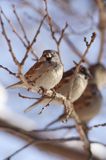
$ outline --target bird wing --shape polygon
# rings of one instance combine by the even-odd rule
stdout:
[[[34,81],[32,80],[36,81],[40,76],[43,76],[41,75],[48,71],[49,68],[50,70],[50,64],[47,64],[49,63],[42,61],[40,61],[38,62],[31,67],[28,71],[27,73],[26,71],[25,77],[28,81],[29,78],[30,81]]]
[[[73,68],[72,68],[69,70],[65,72],[64,71],[63,77],[59,84],[56,85],[55,90],[57,90],[62,87],[62,86],[68,82],[69,82],[69,81],[72,77],[74,74],[73,75],[75,68],[74,66]]]
[[[100,94],[99,90],[98,90],[96,85],[94,84],[88,84],[88,85],[81,97],[76,101],[74,102],[74,106],[76,109],[80,108],[78,109],[83,108],[84,104],[85,106],[89,106],[90,102],[93,102],[91,101],[95,99],[96,96],[97,98],[99,93]]]

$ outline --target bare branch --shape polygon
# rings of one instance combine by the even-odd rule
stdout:
[[[49,27],[50,27],[51,35],[56,44],[58,53],[60,53],[60,49],[58,48],[60,48],[60,44],[64,36],[65,30],[66,30],[68,26],[67,22],[65,25],[61,31],[60,30],[60,35],[59,39],[56,38],[55,33],[53,29],[52,18],[50,16],[48,11],[47,0],[44,0],[45,6],[45,11],[47,15]]]
[[[68,36],[64,35],[66,36],[63,36],[63,38],[68,46],[74,53],[75,54],[80,58],[82,57],[82,54],[80,52],[73,43]],[[28,2],[25,1],[27,6],[28,6],[33,10],[36,12],[37,12],[43,16],[44,14],[44,12],[42,10],[38,9],[30,3],[27,1]],[[55,23],[55,20],[54,22],[52,18],[52,23],[54,27],[55,25],[55,27],[60,34],[61,34],[61,30],[59,26]],[[86,57],[85,59],[84,59],[87,64],[89,65],[90,63]]]
[[[41,22],[35,35],[30,45],[27,47],[25,55],[21,62],[18,61],[13,50],[10,39],[9,39],[5,29],[4,24],[2,18],[2,13],[5,17],[6,18],[7,18],[3,12],[2,11],[1,9],[0,12],[0,21],[1,23],[2,33],[6,41],[9,48],[9,51],[15,64],[17,65],[18,69],[17,77],[23,82],[25,83],[23,84],[27,84],[25,85],[29,87],[27,88],[32,88],[32,86],[28,84],[23,74],[22,73],[23,66],[25,62],[26,58],[27,59],[29,51],[31,50],[32,46],[36,41],[37,37],[40,32],[40,30],[46,17],[46,15],[44,16]],[[10,23],[12,27],[13,27],[11,23],[10,22],[9,20],[9,25]]]
[[[4,17],[7,21],[11,28],[13,32],[14,34],[15,32],[15,34],[19,39],[22,43],[25,48],[27,48],[29,44],[29,42],[26,43],[28,44],[25,43],[23,39],[16,30],[13,24],[10,19],[8,19],[6,15],[3,11],[2,9],[0,10],[3,12],[1,12]],[[32,51],[34,50],[31,50],[32,53],[36,59],[38,59],[37,55]]]
[[[51,146],[54,146],[54,148],[58,149],[58,142],[60,143],[72,141],[78,141],[80,140],[79,137],[74,137],[64,138],[54,139],[50,139],[46,137],[43,134],[43,138],[38,135],[34,133],[33,134],[28,132],[29,131],[24,131],[23,129],[17,128],[18,127],[12,125],[7,122],[0,120],[0,129],[1,129],[8,133],[13,134],[14,134],[14,136],[21,138],[27,141],[28,143],[24,146],[19,149],[12,154],[11,153],[10,158],[12,155],[12,157],[17,154],[24,149],[32,144],[33,145],[34,145],[39,148],[40,146],[45,151],[46,148],[46,151],[50,151],[54,153],[59,154],[60,152],[55,152]],[[81,151],[79,155],[79,152],[76,150],[74,150],[70,148],[69,149],[69,153],[68,152],[66,152],[65,146],[60,146],[59,144],[59,149],[60,151],[62,150],[62,153],[60,155],[64,156],[69,158],[70,156],[74,158],[72,159],[79,160],[83,158],[84,160],[86,159],[88,155],[85,153],[81,153]],[[99,142],[90,141],[92,145],[92,143],[97,143]],[[75,155],[78,155],[77,159],[76,157],[75,159]],[[65,153],[63,152],[64,150],[67,154],[63,154]],[[62,149],[63,147],[65,149],[63,150]],[[103,144],[102,144],[102,145],[106,146]],[[70,153],[71,151],[71,154],[69,154]]]
[[[9,39],[5,30],[3,21],[1,16],[2,10],[0,10],[0,21],[1,23],[2,33],[5,38],[5,39],[7,42],[9,49],[9,51],[13,59],[13,60],[18,67],[20,64],[17,59],[16,60],[15,53],[13,51],[10,39]]]
[[[27,36],[24,28],[22,23],[21,22],[21,21],[16,11],[15,5],[12,5],[13,9],[13,11],[16,17],[22,31],[24,36],[25,41],[26,39],[27,44],[31,44],[30,43]]]
[[[105,38],[106,24],[106,19],[105,6],[103,0],[96,0],[99,11],[99,26],[98,27],[100,31],[101,36],[100,34],[101,38],[100,43],[100,47],[98,55],[98,57],[97,61],[100,62],[101,62],[103,55],[104,48]]]
[[[52,96],[47,104],[43,107],[42,108],[40,112],[38,113],[41,114],[42,114],[43,110],[48,107],[55,97],[53,96]]]
[[[87,54],[90,48],[96,37],[96,33],[94,32],[93,31],[90,42],[89,41],[89,44],[85,36],[84,39],[84,40],[86,44],[86,48],[87,47],[82,56],[80,61],[79,62],[77,66],[76,71],[77,73],[79,70],[79,68],[82,62],[84,61],[85,57]]]
[[[37,39],[38,34],[39,35],[41,27],[42,27],[44,21],[47,16],[48,15],[44,15],[43,19],[42,19],[40,24],[34,37],[32,41],[27,48],[25,55],[21,62],[21,65],[25,65],[24,64],[28,56],[28,54],[31,49],[33,45],[36,41]]]
[[[0,10],[3,12],[1,12],[4,17],[7,21],[11,27],[12,30],[20,40],[24,46],[25,48],[26,46],[26,45],[24,41],[20,35],[18,33],[12,23],[7,17],[5,13],[4,14],[3,10]]]
[[[4,69],[5,70],[10,74],[18,78],[17,73],[15,73],[8,69],[8,68],[1,65],[0,64],[0,68]]]
[[[14,156],[25,149],[31,145],[36,141],[33,140],[31,141],[27,144],[22,147],[9,156],[3,160],[9,160]]]
[[[102,127],[106,127],[106,123],[100,123],[102,124],[97,124],[92,126],[87,129],[90,130],[91,130],[95,128]]]
[[[39,100],[39,98],[31,97],[23,95],[20,93],[18,93],[19,97],[26,99],[34,99]]]
[[[30,131],[33,132],[48,132],[62,130],[68,130],[69,128],[69,130],[77,128],[76,127],[76,125],[70,125],[72,126],[69,125],[67,126],[62,126],[51,128],[46,127],[45,129],[35,130]],[[89,131],[96,128],[98,129],[100,127],[106,127],[106,123],[100,123],[102,124],[98,124],[88,127],[87,126],[87,131]],[[50,126],[50,123],[49,124]]]
[[[24,36],[25,41],[26,39],[27,45],[25,44],[24,44],[27,49],[28,46],[29,44],[30,46],[30,41],[29,41],[26,33],[22,23],[21,22],[20,18],[17,13],[16,10],[15,5],[12,5],[13,9],[13,11],[19,24]],[[33,49],[31,47],[31,52],[33,56],[34,56],[36,60],[38,60],[38,56],[34,53]]]
[[[30,132],[48,132],[61,130],[65,130],[66,128],[66,130],[71,129],[75,129],[76,127],[76,125],[71,125],[73,126],[68,125],[70,126],[61,126],[53,128],[47,128],[47,127],[43,129],[37,130],[33,130]]]

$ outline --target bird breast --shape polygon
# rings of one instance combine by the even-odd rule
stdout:
[[[87,87],[88,81],[89,80],[85,79],[85,76],[80,74],[78,74],[75,78],[72,88],[72,92],[70,92],[70,96],[69,96],[72,102],[76,101],[83,93],[86,87]]]
[[[63,75],[63,65],[57,65],[57,67],[55,67],[51,66],[51,70],[49,67],[48,70],[48,71],[42,74],[42,76],[38,79],[40,80],[36,81],[36,85],[40,87],[42,86],[44,88],[48,90],[49,89],[55,88],[54,87],[55,85],[59,83]]]
[[[83,75],[79,74],[78,73],[75,77],[73,76],[69,77],[68,79],[66,78],[62,81],[60,86],[56,88],[56,91],[61,94],[70,99],[72,103],[75,101],[81,96],[85,89],[87,85],[88,81]],[[66,80],[68,81],[65,81]]]

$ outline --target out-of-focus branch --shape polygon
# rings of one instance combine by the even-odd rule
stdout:
[[[13,34],[14,32],[17,37],[18,39],[19,37],[19,39],[25,48],[27,48],[30,43],[28,39],[24,28],[19,17],[18,16],[18,15],[15,9],[15,6],[13,6],[13,12],[16,17],[22,31],[24,36],[24,38],[26,41],[26,43],[17,31],[13,24],[11,20],[9,19],[8,18],[2,9],[1,8],[1,12],[4,17],[10,26],[13,32]],[[36,59],[37,61],[38,59],[38,58],[36,54],[34,52],[32,48],[31,51],[31,52]]]
[[[57,48],[58,53],[60,53],[60,49],[58,48],[60,48],[60,44],[64,36],[65,30],[66,30],[68,26],[67,22],[65,25],[61,31],[60,30],[60,35],[59,39],[56,38],[55,33],[53,29],[53,27],[52,18],[50,16],[48,11],[47,0],[44,0],[45,6],[45,11],[47,15],[48,23],[50,28],[52,39],[55,41]]]
[[[0,69],[1,68],[7,71],[9,74],[14,76],[18,78],[16,73],[13,72],[6,67],[5,67],[2,65],[0,65]]]
[[[32,47],[34,43],[35,43],[40,32],[40,30],[42,26],[47,15],[44,15],[43,19],[41,21],[36,33],[32,41],[27,48],[25,55],[21,62],[21,65],[25,65],[24,64],[28,56],[28,54]]]
[[[63,38],[66,43],[70,49],[71,50],[75,53],[73,54],[76,54],[80,59],[82,56],[82,54],[80,52],[70,39],[69,36],[64,35],[64,37]],[[25,0],[22,1],[26,3],[24,4],[29,7],[35,12],[38,12],[42,17],[45,13],[42,11],[44,10],[38,9],[34,6],[34,5],[29,2]],[[52,23],[54,27],[55,27],[59,34],[60,33],[61,35],[61,29],[60,28],[52,18]],[[87,58],[85,58],[85,62],[89,65],[90,63]]]
[[[32,141],[28,141],[30,142],[26,145],[25,145],[19,149],[17,150],[13,153],[4,159],[2,160],[11,160],[11,158],[18,154],[20,152],[24,150],[28,147],[32,145],[33,145],[34,141],[33,139]]]
[[[95,32],[93,33],[92,34],[90,42],[87,41],[86,37],[84,37],[84,40],[86,44],[86,49],[83,54],[80,61],[79,62],[77,66],[76,71],[77,73],[79,70],[79,68],[82,62],[84,61],[85,57],[87,54],[90,48],[96,37],[96,33]]]
[[[26,99],[34,99],[39,100],[39,98],[31,97],[23,95],[20,93],[18,93],[19,97]]]
[[[46,17],[46,15],[43,16],[43,18],[40,23],[38,28],[32,41],[26,48],[26,51],[24,56],[21,62],[18,61],[16,57],[16,55],[13,50],[13,48],[11,42],[11,41],[8,37],[4,24],[2,17],[2,13],[6,19],[9,23],[10,24],[11,24],[8,20],[3,11],[2,10],[1,8],[0,13],[0,20],[2,32],[2,34],[4,37],[7,43],[9,50],[9,51],[14,62],[18,68],[18,73],[16,75],[14,74],[15,76],[19,78],[20,80],[26,84],[26,86],[29,86],[23,74],[22,75],[22,70],[25,62],[31,49],[32,49],[33,44],[35,43],[39,34],[44,21]],[[11,26],[13,30],[13,26],[11,25]],[[1,68],[6,69],[6,67],[2,68],[4,67]],[[7,70],[8,72],[10,71],[8,70]]]
[[[89,129],[87,130],[91,130],[95,128],[102,127],[106,127],[106,123],[100,123],[102,124],[97,124],[87,128]]]
[[[57,143],[62,143],[64,142],[76,140],[81,140],[77,137],[68,138],[52,139],[46,138],[48,137],[43,134],[43,139],[41,135],[40,137],[39,134],[31,133],[22,129],[17,127],[18,126],[13,126],[13,125],[0,119],[0,130],[1,130],[8,133],[20,138],[25,141],[29,143],[20,149],[19,148],[19,152],[23,150],[25,148],[31,145],[31,144],[36,147],[40,148],[42,150],[47,152],[56,154],[62,156],[66,158],[68,158],[72,157],[73,159],[74,160],[78,160],[82,159],[86,160],[87,158],[87,157],[86,153],[83,153],[79,151],[62,145],[61,146]],[[94,160],[98,159],[96,158],[92,159]],[[17,150],[16,155],[18,152]],[[13,153],[12,155],[14,155]]]
[[[11,7],[13,7],[13,11],[16,17],[22,31],[24,36],[24,38],[29,46],[30,42],[29,41],[26,33],[22,23],[21,22],[21,21],[17,13],[14,5]]]
[[[98,57],[98,62],[102,62],[101,61],[103,54],[104,46],[105,42],[105,38],[106,24],[106,15],[105,6],[103,0],[96,0],[98,9],[99,9],[99,23],[98,27],[100,31],[100,47]]]
[[[1,13],[2,15],[2,10],[0,8],[0,20],[2,31],[2,33],[8,45],[9,51],[14,62],[18,67],[20,65],[17,59],[16,59],[14,51],[13,51],[10,39],[9,39],[5,30],[4,24],[2,18]]]
[[[15,53],[14,53],[12,45],[10,39],[9,39],[7,34],[5,28],[2,18],[2,15],[0,17],[2,32],[2,33],[6,41],[9,48],[10,53],[15,64],[17,65],[18,69],[18,75],[20,80],[25,83],[27,87],[33,89],[32,86],[29,85],[24,76],[22,73],[22,69],[26,60],[28,56],[28,54],[31,49],[33,45],[36,41],[37,37],[40,32],[40,30],[45,19],[47,15],[44,15],[42,20],[34,37],[32,41],[28,47],[27,49],[26,47],[26,52],[24,56],[24,57],[20,63],[15,56]],[[61,95],[56,93],[56,98],[58,97],[60,100],[61,98],[66,109],[67,108],[71,108],[71,105],[70,107],[68,106],[72,104],[66,99],[67,98]],[[59,40],[59,45],[62,39],[63,33],[65,31],[65,27],[62,32],[61,36]],[[52,92],[48,92],[45,94],[49,93],[47,94],[51,94],[50,97],[51,95],[52,97]],[[1,12],[2,13],[2,9]],[[61,140],[62,142],[62,139]]]
[[[72,126],[68,125],[69,126],[62,126],[51,128],[47,129],[49,128],[37,130],[33,130],[30,132],[48,132],[62,130],[69,130],[77,128],[76,127],[76,125],[70,125]],[[106,123],[102,123],[100,124],[96,124],[92,126],[87,127],[87,131],[89,131],[93,129],[95,129],[99,127],[106,127]]]
[[[70,34],[78,35],[82,35],[86,34],[90,32],[90,30],[92,30],[95,25],[95,23],[93,17],[93,13],[92,15],[88,13],[87,13],[83,15],[81,15],[79,11],[77,14],[77,11],[74,11],[71,4],[71,1],[64,0],[66,1],[62,0],[55,0],[54,2],[56,6],[58,6],[60,10],[65,12],[67,17],[68,14],[68,16],[73,17],[75,18],[73,19],[78,19],[79,21],[80,18],[84,20],[82,21],[87,21],[85,20],[89,19],[91,23],[89,27],[86,29],[82,31],[78,31],[78,27],[77,26],[75,30],[74,28],[71,23],[71,26],[69,23],[69,28],[71,33]],[[69,21],[71,21],[70,19]]]

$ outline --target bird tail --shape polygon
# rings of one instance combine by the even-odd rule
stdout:
[[[39,100],[35,102],[24,110],[24,112],[28,112],[35,108],[36,108],[37,105],[42,104],[45,106],[46,105],[50,102],[50,98],[48,98],[44,96],[40,98],[39,99]]]
[[[6,89],[12,88],[10,89],[19,88],[20,88],[22,84],[21,80],[20,82],[15,83],[6,87]]]

